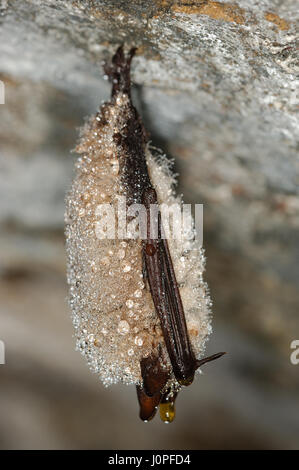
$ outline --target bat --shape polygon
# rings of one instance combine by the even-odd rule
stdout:
[[[67,199],[66,224],[69,281],[71,293],[70,303],[72,308],[78,348],[87,359],[92,370],[98,373],[105,386],[119,381],[136,384],[141,420],[146,421],[152,420],[159,406],[161,419],[165,422],[173,421],[175,414],[174,404],[179,391],[193,382],[196,370],[206,363],[221,357],[224,351],[201,359],[204,342],[210,331],[209,300],[201,275],[196,277],[196,269],[201,270],[204,258],[200,248],[196,257],[182,244],[171,245],[165,234],[160,207],[161,202],[170,191],[172,181],[165,162],[155,160],[150,151],[148,135],[137,111],[132,102],[130,73],[131,61],[137,49],[132,48],[126,56],[121,45],[114,55],[110,64],[106,64],[104,69],[112,84],[111,102],[103,104],[100,112],[85,126],[77,151],[84,155],[77,163],[78,173]],[[113,211],[116,207],[116,195],[125,196],[127,210],[133,205],[144,208],[145,221],[144,236],[127,241],[121,240],[97,240],[91,228],[96,223],[94,211],[102,197]],[[121,253],[121,262],[114,253]],[[135,220],[133,216],[128,216],[129,221]],[[183,278],[178,281],[177,274]],[[192,269],[188,271],[188,263]]]

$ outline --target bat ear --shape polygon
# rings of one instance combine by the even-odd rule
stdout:
[[[204,364],[208,362],[210,362],[219,358],[225,354],[227,353],[225,352],[220,352],[202,359],[196,361],[196,366],[195,370],[199,368]]]
[[[104,72],[108,75],[109,79],[112,84],[112,97],[114,97],[116,93],[120,92],[130,95],[131,82],[130,77],[130,71],[131,63],[132,59],[136,52],[137,48],[132,48],[125,57],[124,48],[121,44],[118,48],[112,59],[110,64],[106,63],[104,66]]]
[[[138,400],[140,407],[140,413],[139,415],[141,420],[146,422],[151,420],[155,415],[160,402],[161,397],[160,393],[158,393],[152,396],[148,396],[144,390],[143,386],[137,385],[136,386]]]

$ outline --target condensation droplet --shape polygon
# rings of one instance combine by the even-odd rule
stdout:
[[[93,334],[89,334],[87,338],[90,343],[94,343],[95,337]]]
[[[119,334],[124,335],[128,334],[129,330],[130,332],[130,327],[128,322],[125,320],[121,320],[118,325],[118,326],[117,330]]]
[[[110,263],[110,261],[108,257],[103,257],[102,259],[101,257],[100,263],[105,266],[108,266]]]
[[[112,162],[111,160],[112,172],[115,176],[116,175],[119,173],[119,164],[118,160],[113,160]]]
[[[141,347],[143,344],[143,339],[140,337],[136,336],[134,341],[137,346]]]
[[[119,259],[123,259],[125,256],[125,251],[124,249],[120,249],[118,252],[118,257]]]

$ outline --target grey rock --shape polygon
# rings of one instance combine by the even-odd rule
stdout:
[[[294,418],[298,407],[296,366],[289,364],[290,342],[298,337],[299,223],[298,102],[298,4],[297,0],[269,1],[239,0],[235,3],[204,1],[180,1],[52,0],[0,1],[0,78],[5,86],[5,104],[0,106],[1,125],[0,132],[0,274],[4,281],[0,337],[6,340],[12,363],[2,366],[0,447],[73,447],[131,447],[135,441],[138,447],[200,448],[294,448],[298,447],[299,430]],[[116,432],[120,421],[128,427],[137,406],[133,389],[116,388],[106,393],[82,365],[79,355],[72,355],[71,331],[65,301],[63,230],[64,195],[72,179],[74,156],[69,153],[75,146],[78,134],[77,129],[109,96],[111,86],[104,80],[101,62],[110,59],[117,46],[124,42],[126,47],[139,46],[133,63],[134,99],[154,143],[175,160],[175,168],[179,175],[179,188],[186,202],[204,203],[204,242],[208,256],[207,275],[214,301],[215,329],[211,347],[227,349],[230,354],[201,381],[189,392],[190,402],[183,404],[183,394],[178,405],[179,427],[165,433],[155,422],[155,432],[144,430],[134,420],[129,433]],[[45,419],[51,423],[47,430],[42,426]],[[55,355],[47,343],[57,346]],[[77,408],[84,402],[82,414]]]

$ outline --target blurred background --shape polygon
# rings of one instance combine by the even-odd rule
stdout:
[[[298,234],[299,222],[298,99],[298,44],[296,33],[297,1],[239,0],[235,3],[203,1],[65,1],[0,1],[0,80],[5,84],[5,104],[0,105],[0,337],[6,348],[6,364],[0,366],[0,448],[5,449],[153,449],[299,449],[299,367],[290,363],[290,343],[299,338],[299,257]],[[140,47],[133,63],[134,99],[154,143],[175,160],[175,166],[185,203],[204,203],[204,244],[207,256],[206,276],[213,300],[214,332],[208,344],[207,354],[223,350],[229,353],[224,358],[204,368],[204,374],[177,398],[177,419],[170,425],[163,424],[158,417],[147,425],[139,421],[135,387],[115,386],[105,389],[96,376],[91,374],[80,354],[74,351],[65,273],[64,228],[64,197],[72,179],[75,155],[70,153],[78,139],[78,129],[110,94],[110,86],[103,78],[101,60],[110,58],[121,42]]]

